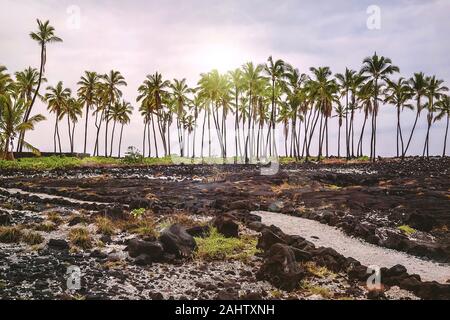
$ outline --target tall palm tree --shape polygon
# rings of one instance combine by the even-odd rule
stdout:
[[[428,101],[427,106],[428,111],[427,118],[427,132],[425,140],[423,152],[424,157],[426,152],[428,158],[429,156],[429,145],[430,131],[433,121],[435,109],[435,101],[440,99],[444,92],[448,91],[447,87],[442,85],[444,81],[437,79],[434,75],[428,79],[427,94]]]
[[[15,73],[16,81],[16,87],[20,95],[20,98],[23,99],[25,104],[27,104],[27,109],[25,112],[24,116],[28,115],[28,110],[32,100],[33,95],[38,84],[39,72],[34,68],[29,67],[24,70]],[[26,132],[21,132],[18,140],[17,147],[17,151],[19,151],[22,145],[21,141],[24,139],[23,134]],[[42,78],[42,82],[46,82],[46,78]],[[38,92],[38,96],[41,97],[39,94]]]
[[[357,156],[362,158],[363,154],[363,141],[367,120],[372,113],[374,108],[373,107],[373,102],[372,98],[374,95],[373,93],[374,89],[371,83],[367,83],[361,86],[357,92],[357,96],[358,102],[362,109],[364,114],[364,118],[357,147]]]
[[[49,21],[42,22],[41,20],[37,19],[38,27],[38,31],[30,33],[30,37],[34,40],[39,44],[41,49],[40,58],[40,65],[38,82],[32,98],[24,116],[24,122],[27,122],[29,118],[39,92],[40,87],[43,79],[43,75],[45,71],[45,67],[47,58],[47,44],[51,43],[62,42],[62,39],[56,36],[54,27],[50,25]],[[23,144],[21,142],[20,146],[19,151],[22,151]]]
[[[192,91],[188,86],[185,78],[180,80],[178,79],[174,79],[170,86],[175,103],[175,113],[177,116],[177,121],[178,137],[180,148],[180,156],[184,158],[185,152],[184,148],[185,144],[183,132],[184,132],[184,118],[186,114],[185,108],[190,104],[190,100],[188,96]]]
[[[113,107],[116,102],[122,97],[122,91],[118,88],[121,86],[127,86],[127,83],[124,78],[119,71],[112,70],[107,74],[102,76],[103,79],[106,85],[105,88],[105,94],[107,103],[105,113],[105,119],[106,119],[105,126],[105,157],[109,156],[108,155],[108,134],[109,120],[106,116],[109,112],[109,109]]]
[[[89,112],[94,106],[97,97],[96,96],[97,89],[99,78],[98,74],[96,72],[86,71],[85,72],[84,76],[82,76],[80,81],[77,84],[80,86],[78,90],[78,95],[80,98],[80,102],[84,104],[86,109],[85,113],[86,113],[85,125],[84,144],[83,153],[85,153],[86,155],[87,143],[88,130]]]
[[[250,135],[253,133],[251,129],[252,119],[254,118],[255,110],[255,99],[254,101],[255,90],[257,86],[259,81],[261,81],[262,77],[263,66],[259,65],[255,66],[252,62],[248,62],[242,66],[245,87],[247,91],[248,99],[248,109],[247,124],[248,126],[247,135],[245,139],[245,164],[249,163],[252,159],[253,153],[253,147],[250,143]]]
[[[274,152],[276,156],[275,130],[276,110],[276,103],[275,88],[276,84],[280,82],[282,78],[286,76],[285,67],[285,63],[283,60],[279,59],[274,62],[272,56],[270,56],[267,61],[264,67],[264,72],[268,75],[270,79],[272,92],[271,97],[271,111],[269,127],[268,134],[268,138],[272,133],[272,138],[270,143],[273,144]],[[272,149],[273,148],[269,148],[271,153]]]
[[[147,117],[146,126],[143,130],[146,131],[148,126],[148,135],[150,135],[150,123],[153,127],[154,141],[155,145],[156,155],[158,157],[156,134],[153,116],[156,114],[160,132],[164,150],[167,156],[167,141],[165,136],[162,131],[162,127],[160,126],[163,110],[163,102],[166,98],[168,94],[168,89],[170,85],[170,81],[163,79],[162,75],[158,72],[154,73],[156,74],[148,75],[141,86],[137,89],[139,94],[136,100],[137,102],[141,102],[141,106],[142,110]],[[150,151],[150,138],[149,140],[149,153]],[[144,142],[145,140],[145,132],[144,133]]]
[[[75,127],[78,120],[82,115],[82,111],[83,105],[77,98],[69,97],[66,102],[60,114],[60,121],[66,116],[68,128],[69,143],[70,147],[70,152],[73,153],[74,151],[74,145]]]
[[[238,156],[241,155],[242,157],[242,152],[241,148],[239,124],[240,124],[239,108],[239,104],[240,98],[244,89],[244,83],[243,74],[241,69],[238,68],[229,72],[229,76],[233,89],[234,104],[235,120],[235,153],[234,162],[236,165]]]
[[[338,102],[335,108],[335,113],[336,113],[335,117],[338,117],[338,158],[340,158],[340,154],[341,136],[341,128],[343,124],[343,118],[346,117],[346,113],[347,111],[345,107],[338,101]]]
[[[449,128],[450,112],[450,96],[446,95],[443,95],[440,100],[436,102],[436,106],[439,113],[438,114],[435,118],[434,121],[438,121],[445,117],[446,117],[446,129],[444,137],[444,144],[442,157],[446,157],[446,149],[448,132]]]
[[[345,73],[343,74],[339,73],[335,75],[336,79],[337,79],[342,96],[345,96],[345,107],[346,135],[346,149],[347,159],[351,158],[350,157],[350,139],[349,120],[347,116],[348,112],[350,99],[349,96],[351,92],[352,86],[354,82],[354,78],[357,72],[353,70],[346,68]]]
[[[421,98],[427,94],[427,89],[428,85],[427,83],[428,79],[423,72],[418,73],[414,73],[414,75],[409,81],[410,87],[412,88],[413,94],[416,100],[416,115],[413,127],[409,136],[407,144],[401,158],[404,158],[409,148],[416,126],[422,110],[423,110],[423,106],[421,102]]]
[[[54,141],[54,152],[56,153],[57,148],[56,147],[56,142],[58,139],[59,152],[62,153],[61,143],[59,131],[59,121],[70,98],[71,94],[71,90],[67,88],[63,88],[63,82],[59,81],[55,87],[50,87],[52,86],[47,87],[47,92],[44,97],[44,98],[48,105],[47,109],[52,113],[55,113]]]
[[[361,71],[361,73],[367,76],[369,80],[369,83],[373,86],[374,90],[374,108],[372,114],[372,124],[371,147],[371,157],[372,161],[376,161],[376,140],[377,126],[378,104],[379,97],[378,96],[379,89],[388,78],[388,76],[400,71],[398,67],[392,64],[391,59],[383,56],[378,56],[376,52],[372,57],[368,57],[363,60],[363,65]]]
[[[406,103],[413,97],[413,93],[408,81],[403,78],[399,78],[397,82],[395,82],[388,80],[387,82],[387,86],[384,92],[385,96],[385,102],[391,104],[395,106],[397,110],[397,128],[396,145],[397,157],[401,156],[400,155],[400,142],[401,144],[401,153],[403,156],[404,150],[404,144],[401,126],[400,116],[401,112],[406,107],[412,109],[412,105]]]
[[[17,134],[20,134],[21,132],[33,130],[36,123],[45,120],[44,116],[40,114],[30,117],[27,121],[23,121],[25,112],[27,111],[28,106],[23,99],[16,94],[2,94],[0,97],[1,122],[0,120],[0,138],[3,142],[0,152],[0,159],[14,160],[13,149],[13,141]],[[27,149],[38,155],[39,155],[39,150],[26,141],[23,141],[23,146]]]
[[[122,101],[118,119],[118,121],[121,125],[120,136],[118,150],[118,158],[122,157],[121,156],[121,150],[123,131],[124,125],[128,124],[130,121],[130,117],[132,113],[133,109],[133,108],[129,102],[123,101]]]

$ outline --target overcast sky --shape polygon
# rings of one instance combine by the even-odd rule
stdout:
[[[159,71],[168,79],[187,77],[190,86],[196,84],[199,73],[216,68],[222,72],[239,66],[247,61],[264,62],[269,55],[283,59],[306,73],[311,66],[330,66],[334,73],[343,72],[346,66],[359,70],[363,58],[375,52],[389,57],[400,67],[402,76],[409,77],[415,72],[422,71],[446,80],[450,79],[450,43],[448,39],[450,31],[450,0],[366,1],[362,0],[322,1],[215,0],[153,1],[122,1],[0,0],[1,6],[0,19],[2,26],[0,33],[1,44],[0,65],[5,65],[11,73],[29,66],[39,67],[39,46],[29,38],[29,33],[37,28],[35,18],[48,19],[64,42],[48,46],[46,76],[51,86],[62,80],[66,86],[76,90],[76,83],[85,69],[104,73],[112,69],[119,70],[125,77],[129,87],[123,89],[124,98],[136,106],[136,89],[148,73]],[[391,106],[384,106],[380,112],[379,135],[379,150],[382,155],[392,155],[395,150],[395,109]],[[28,139],[43,151],[53,150],[52,130],[54,115],[48,115],[45,107],[40,101],[35,110],[48,116],[49,121],[40,124]],[[130,125],[125,129],[123,149],[130,145],[141,147],[142,121],[136,112]],[[445,125],[443,121],[432,128],[432,153],[441,153]],[[377,5],[381,11],[380,29],[370,29],[367,25],[368,16],[367,10],[370,5]],[[425,118],[423,114],[411,148],[414,153],[421,153],[424,138]],[[415,114],[410,113],[403,117],[404,135],[409,134]],[[81,124],[77,128],[77,149],[81,152],[83,131]],[[332,125],[330,150],[334,153],[336,131]],[[66,128],[62,126],[63,144],[68,147]],[[357,132],[361,123],[358,118]],[[89,146],[93,145],[92,137]]]

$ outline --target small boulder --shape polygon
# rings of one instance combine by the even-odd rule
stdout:
[[[262,250],[265,251],[269,249],[275,244],[279,243],[283,244],[287,243],[280,237],[273,232],[268,228],[266,228],[261,231],[261,235],[258,240],[257,247],[257,248]]]
[[[196,247],[196,243],[193,237],[188,233],[184,227],[178,224],[174,224],[169,227],[163,230],[159,239],[163,245],[165,251],[179,256],[189,256],[193,252]]]
[[[197,225],[199,226],[194,226],[187,229],[186,230],[187,233],[194,237],[205,237],[209,232],[209,226],[207,225]]]
[[[296,261],[294,252],[288,245],[277,243],[270,248],[263,264],[255,277],[259,280],[267,280],[276,287],[283,290],[290,291],[295,290],[298,286],[300,280],[305,276],[305,272]]]
[[[155,241],[151,242],[137,239],[131,239],[128,243],[127,250],[130,256],[134,258],[144,254],[150,257],[154,261],[159,260],[162,256],[164,251],[163,246],[159,241]]]
[[[48,243],[48,246],[55,249],[60,250],[62,250],[69,249],[69,245],[67,241],[63,239],[50,239]]]
[[[0,210],[0,224],[1,226],[10,225],[12,221],[10,214],[6,212]]]
[[[285,205],[283,201],[274,201],[276,202],[272,202],[268,207],[268,209],[270,212],[274,212],[278,213],[282,211]]]
[[[234,237],[238,237],[239,235],[239,228],[238,224],[231,219],[232,218],[222,216],[218,216],[213,220],[212,225],[217,228],[218,232],[229,238]]]

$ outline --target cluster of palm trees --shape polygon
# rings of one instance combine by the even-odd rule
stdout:
[[[329,157],[329,120],[334,117],[338,117],[338,157],[341,157],[341,128],[345,125],[345,155],[347,159],[363,156],[364,133],[370,123],[370,158],[375,162],[377,153],[377,120],[381,104],[393,105],[397,110],[396,157],[405,157],[414,134],[419,116],[423,110],[427,110],[427,132],[424,144],[423,155],[429,156],[430,130],[434,122],[446,118],[447,124],[444,140],[443,156],[445,156],[450,112],[449,107],[449,96],[444,93],[449,90],[434,76],[429,77],[417,72],[410,80],[401,78],[396,81],[389,78],[400,71],[389,58],[375,54],[363,60],[361,71],[349,70],[333,75],[329,67],[310,68],[311,75],[303,74],[286,62],[269,57],[266,64],[256,65],[250,62],[235,70],[222,75],[216,70],[201,74],[196,88],[189,88],[185,79],[169,81],[163,79],[160,73],[147,76],[139,90],[140,110],[145,122],[143,148],[151,154],[150,126],[152,130],[157,157],[157,139],[162,141],[165,155],[170,154],[169,128],[175,117],[181,156],[195,156],[197,128],[201,129],[201,157],[204,158],[205,127],[207,126],[208,157],[211,157],[211,127],[213,127],[222,158],[227,158],[227,122],[234,121],[234,159],[247,163],[278,155],[276,128],[281,127],[284,137],[284,155],[308,160],[311,156],[311,145],[314,138],[318,141],[317,158]],[[405,108],[414,109],[412,100],[416,101],[416,119],[408,138],[404,137],[401,124],[401,113]],[[362,110],[364,118],[361,128],[355,128],[355,113]],[[191,154],[188,148],[192,143]]]
[[[344,73],[333,74],[329,67],[310,68],[310,75],[304,74],[286,62],[269,57],[265,64],[246,63],[241,68],[222,74],[215,70],[201,74],[196,87],[189,87],[185,79],[165,80],[159,72],[147,76],[138,90],[139,111],[144,121],[142,147],[144,156],[172,155],[171,128],[175,129],[179,153],[182,157],[196,157],[196,151],[200,148],[200,158],[212,157],[212,144],[219,147],[222,159],[232,154],[235,162],[251,163],[280,155],[277,141],[280,137],[277,130],[281,128],[284,144],[284,155],[309,160],[312,154],[312,141],[318,141],[317,158],[329,157],[329,125],[332,118],[337,118],[338,131],[337,144],[338,157],[341,157],[341,135],[344,128],[345,154],[346,159],[363,156],[365,131],[370,130],[370,158],[375,162],[377,153],[377,121],[381,105],[393,105],[397,110],[396,157],[405,157],[409,149],[421,112],[427,110],[427,127],[422,156],[429,156],[430,134],[433,122],[445,119],[447,124],[444,139],[443,157],[445,156],[450,114],[448,90],[437,77],[416,73],[410,78],[391,79],[400,71],[390,59],[376,54],[365,59],[359,71],[346,69]],[[37,152],[35,148],[25,141],[26,132],[33,129],[36,123],[45,119],[42,115],[30,116],[37,97],[42,99],[55,116],[54,133],[54,152],[62,152],[59,128],[60,121],[67,121],[70,151],[74,152],[76,123],[84,116],[84,144],[83,153],[87,153],[88,125],[91,118],[95,124],[95,139],[93,155],[109,157],[113,156],[116,126],[120,126],[117,156],[120,157],[124,125],[129,123],[133,108],[130,103],[123,100],[121,88],[128,85],[120,72],[112,70],[106,75],[87,70],[78,83],[76,95],[60,81],[53,87],[49,86],[43,94],[39,92],[42,83],[48,81],[44,78],[47,44],[62,41],[48,22],[38,21],[38,31],[30,34],[32,39],[39,43],[41,51],[41,61],[39,70],[30,67],[15,74],[15,80],[8,74],[5,67],[0,67],[0,157],[12,158],[12,150],[20,151],[24,148]],[[406,109],[416,110],[416,117],[411,131],[406,134],[402,129],[401,114]],[[356,128],[356,112],[362,112],[364,120],[360,128]],[[227,139],[234,137],[234,150],[229,152]],[[157,148],[162,145],[162,152]]]

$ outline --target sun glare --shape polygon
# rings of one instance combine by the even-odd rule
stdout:
[[[196,58],[203,71],[206,70],[216,69],[220,72],[226,72],[233,69],[238,67],[242,64],[243,58],[241,53],[239,49],[230,45],[226,44],[218,43],[213,44],[208,44],[201,48],[200,52],[197,53]]]

